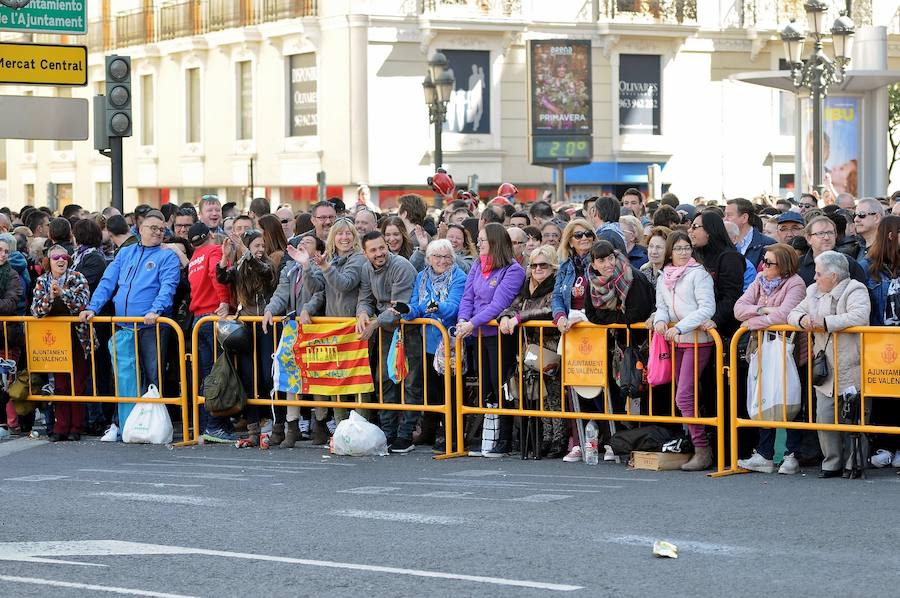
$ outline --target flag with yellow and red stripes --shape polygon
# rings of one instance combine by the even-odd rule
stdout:
[[[307,324],[298,325],[296,340],[293,345],[293,354],[299,377],[300,393],[322,395],[350,395],[375,391],[369,361],[368,342],[361,339],[356,332],[354,322],[337,323]]]

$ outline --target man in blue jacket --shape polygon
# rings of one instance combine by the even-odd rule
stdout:
[[[739,229],[738,239],[735,243],[736,248],[754,267],[758,267],[765,253],[765,248],[770,245],[775,244],[776,240],[766,236],[760,231],[762,224],[751,201],[744,198],[737,198],[727,201],[724,219],[737,225]]]
[[[86,322],[95,316],[109,300],[113,300],[116,316],[142,317],[144,325],[138,329],[138,343],[140,367],[141,396],[152,383],[160,388],[159,363],[165,364],[165,352],[169,330],[165,325],[159,328],[160,343],[157,347],[156,323],[159,317],[171,314],[174,294],[180,279],[180,261],[173,251],[161,247],[166,228],[162,214],[155,209],[146,214],[140,226],[140,242],[121,249],[116,258],[107,268],[86,310],[80,313],[81,322]]]

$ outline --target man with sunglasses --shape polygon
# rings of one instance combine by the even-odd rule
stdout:
[[[275,215],[279,220],[286,239],[290,239],[294,233],[294,227],[295,219],[294,214],[291,208],[286,206],[281,206],[275,213]]]
[[[179,283],[181,271],[179,259],[174,252],[162,247],[166,229],[163,216],[158,210],[149,210],[141,222],[139,243],[121,248],[117,257],[107,268],[86,309],[79,314],[81,322],[89,322],[112,298],[116,316],[141,317],[144,324],[138,330],[138,356],[140,364],[141,396],[146,392],[151,383],[161,389],[158,372],[160,363],[165,363],[168,331],[168,326],[159,326],[160,343],[157,347],[157,335],[155,325],[159,317],[171,314],[174,295]]]
[[[857,239],[860,247],[855,259],[860,260],[864,259],[867,254],[867,249],[872,246],[876,237],[878,226],[885,213],[885,208],[876,198],[862,198],[858,203],[855,213],[853,214]]]

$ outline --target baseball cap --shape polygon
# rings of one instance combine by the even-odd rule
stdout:
[[[202,222],[197,222],[191,226],[188,232],[188,239],[192,245],[196,247],[201,245],[209,236],[210,231],[207,225]]]
[[[795,212],[789,211],[782,214],[778,216],[777,221],[778,224],[789,223],[795,223],[800,225],[805,226],[806,223],[804,219],[800,214]]]

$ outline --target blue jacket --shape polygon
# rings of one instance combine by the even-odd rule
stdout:
[[[743,282],[743,291],[746,291],[756,278],[757,274],[758,274],[756,266],[750,260],[745,258],[746,268],[744,273]]]
[[[859,262],[866,275],[866,284],[869,290],[871,302],[870,321],[870,325],[875,326],[884,326],[884,316],[888,292],[891,281],[890,274],[882,270],[880,281],[874,280],[869,272],[870,262],[865,258]]]
[[[555,323],[560,317],[568,316],[571,306],[572,290],[575,280],[575,265],[573,260],[570,258],[561,264],[556,274],[556,279],[551,301],[552,316]]]
[[[753,228],[750,244],[744,254],[744,256],[754,267],[758,267],[764,255],[766,247],[777,243],[777,241],[763,234],[760,230]]]
[[[121,249],[115,260],[109,265],[92,297],[87,309],[97,314],[111,298],[114,303],[116,316],[142,317],[151,312],[160,315],[171,314],[174,295],[180,280],[180,261],[173,251],[159,247],[147,247],[138,243]]]
[[[638,269],[649,261],[647,251],[645,247],[640,245],[635,244],[627,256],[629,259],[631,264],[634,268]]]
[[[618,222],[614,223],[606,223],[596,230],[596,236],[597,240],[605,240],[611,243],[615,249],[619,250],[623,254],[627,254],[625,239]]]
[[[448,330],[456,324],[460,305],[467,277],[466,272],[454,265],[451,277],[447,296],[443,298],[435,297],[431,283],[426,278],[426,270],[421,271],[417,274],[409,304],[410,312],[402,317],[405,321],[420,318],[425,318],[438,321]],[[433,354],[437,351],[442,335],[438,328],[434,326],[426,326],[426,353]],[[438,302],[438,311],[426,315],[427,306],[433,300]],[[424,293],[421,291],[424,279]]]

